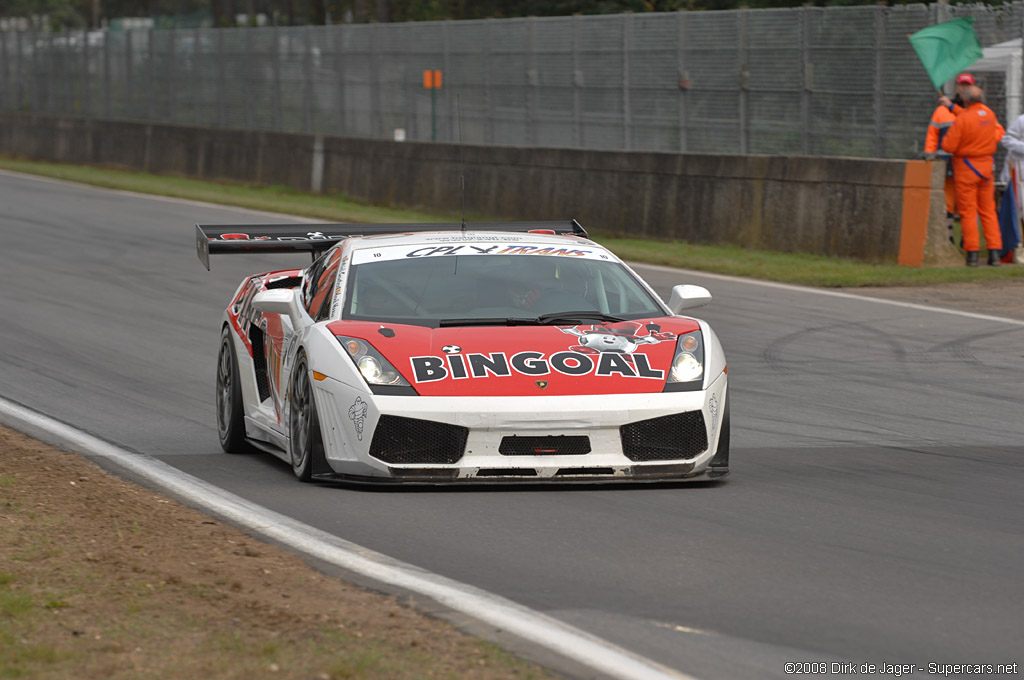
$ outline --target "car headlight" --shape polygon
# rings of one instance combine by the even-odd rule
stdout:
[[[364,340],[337,335],[335,336],[342,345],[364,379],[369,385],[386,385],[409,386],[409,384],[394,367],[374,348]]]
[[[678,338],[676,352],[672,362],[667,381],[669,383],[692,383],[703,379],[704,352],[701,331],[695,331]]]

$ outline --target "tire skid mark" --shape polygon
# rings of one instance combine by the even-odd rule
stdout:
[[[1019,329],[1011,328],[962,336],[953,340],[938,344],[929,349],[929,352],[938,353],[947,352],[959,362],[974,366],[986,366],[985,362],[977,358],[971,349],[971,345],[979,341],[1019,331]]]
[[[785,374],[792,374],[791,366],[796,362],[787,361],[784,356],[787,347],[805,336],[846,329],[861,331],[872,341],[879,341],[888,346],[891,354],[903,368],[904,377],[910,379],[911,375],[905,364],[921,363],[923,354],[918,350],[908,351],[904,344],[891,335],[863,322],[845,321],[836,323],[800,330],[772,341],[761,353],[762,360],[774,371]],[[831,374],[831,371],[815,370],[807,366],[808,361],[803,361],[799,367],[801,374]],[[830,363],[835,363],[835,359],[830,359]]]

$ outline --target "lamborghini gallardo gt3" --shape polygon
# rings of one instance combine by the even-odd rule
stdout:
[[[713,480],[728,474],[730,417],[726,360],[718,338],[706,322],[680,313],[710,301],[708,290],[694,285],[676,285],[667,304],[627,264],[595,242],[575,220],[568,222],[469,224],[399,224],[197,225],[197,252],[208,269],[210,254],[309,251],[315,259],[307,268],[264,272],[244,278],[223,314],[216,374],[216,416],[221,446],[229,452],[264,450],[289,462],[299,480],[429,484]]]

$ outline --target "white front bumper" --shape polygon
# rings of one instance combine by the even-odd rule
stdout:
[[[338,475],[403,479],[419,470],[451,469],[453,481],[518,478],[523,481],[575,477],[626,479],[664,470],[667,476],[700,476],[717,451],[727,387],[727,376],[723,373],[704,391],[645,394],[514,397],[440,397],[371,395],[329,378],[314,384],[328,462]],[[390,465],[370,455],[370,444],[381,414],[450,424],[469,428],[463,458],[452,464]],[[619,427],[631,423],[690,411],[702,411],[707,432],[708,448],[702,453],[692,458],[635,462],[623,453]],[[557,436],[589,436],[591,452],[583,455],[502,455],[498,449],[504,436]]]

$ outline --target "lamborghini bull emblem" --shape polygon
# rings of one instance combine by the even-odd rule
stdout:
[[[538,388],[542,389],[542,390],[547,388],[549,384],[549,382],[545,380],[538,380],[534,382],[536,384]]]

